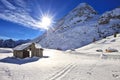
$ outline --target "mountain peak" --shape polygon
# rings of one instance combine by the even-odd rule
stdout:
[[[76,7],[84,7],[89,5],[86,3],[81,3]]]
[[[86,45],[90,43],[95,42],[97,40],[104,38],[113,34],[117,32],[120,32],[120,28],[119,25],[120,21],[119,16],[120,15],[119,10],[118,8],[112,11],[108,12],[102,15],[106,15],[105,18],[105,22],[107,18],[108,20],[109,14],[107,13],[111,13],[109,18],[113,20],[110,20],[110,24],[108,23],[106,23],[106,25],[101,24],[101,26],[98,22],[102,17],[104,21],[104,17],[105,16],[101,17],[95,13],[97,13],[91,6],[86,3],[80,3],[78,6],[71,11],[58,22],[57,21],[56,25],[49,30],[41,37],[36,39],[37,43],[41,44],[42,47],[48,48],[61,50],[65,50],[72,49],[72,50]]]
[[[94,10],[95,9],[88,4],[86,3],[81,3],[75,8],[79,8],[81,10],[88,10],[95,14],[98,13]]]

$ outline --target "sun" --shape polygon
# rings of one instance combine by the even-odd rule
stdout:
[[[47,28],[51,25],[51,21],[52,21],[49,17],[45,16],[43,16],[41,21],[41,25],[46,28]]]
[[[37,24],[36,24],[38,28],[47,30],[51,28],[54,24],[55,23],[53,19],[54,19],[54,16],[50,16],[49,14],[42,14],[38,21],[37,20]]]
[[[51,27],[52,23],[52,18],[48,16],[42,16],[40,22],[38,22],[39,27],[47,30]]]
[[[51,19],[50,18],[45,16],[45,17],[42,18],[42,22],[43,26],[49,26],[51,23]]]

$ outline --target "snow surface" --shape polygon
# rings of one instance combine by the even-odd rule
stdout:
[[[0,48],[0,53],[11,53],[12,51],[12,49],[10,48]]]
[[[119,37],[113,38],[113,36],[107,37],[107,38],[96,42],[89,45],[75,50],[76,51],[67,52],[55,50],[46,49],[45,48],[43,53],[44,57],[43,58],[39,58],[37,57],[21,59],[12,57],[12,53],[4,54],[6,53],[0,53],[0,79],[3,80],[120,80],[120,58],[118,59],[114,59],[114,55],[112,59],[110,58],[105,58],[107,59],[101,58],[99,55],[99,58],[95,56],[91,56],[81,55],[79,52],[85,53],[93,55],[94,54],[98,54],[101,52],[96,52],[97,49],[102,49],[104,54],[113,54],[117,56],[118,56],[119,52],[115,53],[105,53],[104,50],[109,47],[114,48],[120,50],[120,45],[118,44],[120,41],[120,34],[117,36]],[[4,50],[3,48],[2,50]],[[73,53],[75,54],[72,54]]]

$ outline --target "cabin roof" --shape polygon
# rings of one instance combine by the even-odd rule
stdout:
[[[33,44],[31,43],[27,43],[20,45],[16,46],[13,50],[22,50],[30,46],[31,45]],[[35,47],[37,48],[41,48],[40,44],[35,43]]]
[[[12,50],[22,50],[30,46],[32,43],[26,43],[24,44],[22,44],[17,46]]]

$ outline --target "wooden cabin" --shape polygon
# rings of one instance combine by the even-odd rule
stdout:
[[[20,45],[14,48],[13,51],[13,56],[19,58],[33,57],[34,56],[39,57],[43,57],[43,50],[39,44],[35,43],[26,43],[21,45]]]

